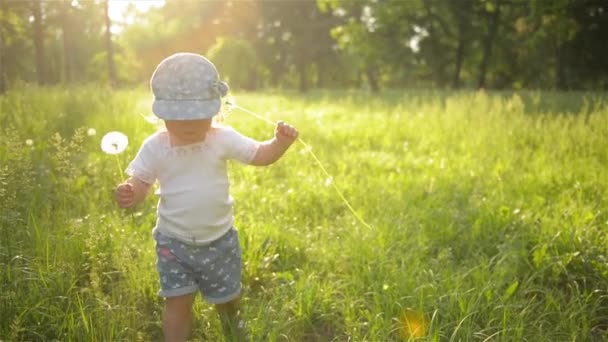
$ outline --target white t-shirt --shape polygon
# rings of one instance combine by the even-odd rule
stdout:
[[[166,235],[191,244],[207,244],[219,238],[233,226],[233,199],[229,193],[229,181],[227,173],[227,160],[233,159],[248,164],[253,160],[259,146],[258,142],[239,133],[229,126],[213,126],[203,142],[180,146],[171,146],[168,132],[157,132],[145,140],[137,155],[127,168],[126,173],[152,185],[158,178],[160,189],[156,193],[160,196],[156,229]]]

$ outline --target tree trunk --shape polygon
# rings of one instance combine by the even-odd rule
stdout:
[[[70,14],[71,5],[68,1],[64,3],[61,3],[61,24],[63,45],[64,79],[67,83],[71,83],[73,79],[73,72],[72,74],[73,67],[72,44],[71,35],[70,31],[70,27],[71,13]]]
[[[4,94],[7,89],[6,66],[5,50],[3,32],[6,30],[3,26],[5,20],[0,20],[0,94]],[[6,17],[7,11],[6,0],[0,0],[0,17]]]
[[[271,86],[276,89],[277,88],[279,88],[280,84],[280,75],[278,71],[274,69],[272,69],[271,72]]]
[[[356,75],[356,77],[354,81],[354,87],[357,89],[361,89],[363,86],[363,71],[361,70],[357,70]]]
[[[316,88],[321,89],[325,87],[327,82],[326,79],[326,73],[321,63],[317,62],[316,63],[316,76],[317,74],[316,81]]]
[[[452,82],[452,87],[457,90],[460,86],[460,72],[461,70],[464,57],[464,43],[465,45],[463,34],[461,33],[459,37],[457,49],[456,54],[456,64],[454,72],[454,74]]]
[[[567,50],[563,48],[565,44],[561,38],[561,36],[558,31],[558,36],[555,40],[555,62],[556,60],[555,67],[555,80],[554,86],[559,90],[566,90],[568,87],[565,70],[565,65],[566,67],[564,52]]]
[[[307,68],[305,63],[299,63],[297,67],[298,68],[299,76],[299,88],[300,92],[304,93],[308,91],[309,89],[308,81]]]
[[[4,51],[4,47],[2,33],[1,35],[2,30],[0,30],[0,94],[4,94],[7,90],[5,72],[5,66]]]
[[[443,49],[438,39],[434,38],[440,35],[447,34],[447,31],[441,32],[436,29],[435,21],[439,16],[435,13],[433,13],[431,1],[423,1],[425,9],[427,22],[426,28],[430,38],[429,42],[430,54],[428,59],[435,84],[443,88],[449,81],[449,76],[447,76],[444,67],[447,63],[447,59],[442,54]],[[441,27],[441,22],[439,24]]]
[[[568,87],[564,69],[565,62],[564,64],[564,59],[561,47],[557,47],[556,58],[556,88],[560,90],[566,90]]]
[[[368,84],[370,88],[373,93],[377,93],[379,92],[379,88],[377,72],[377,68],[374,66],[369,66],[366,70],[366,74],[368,82]]]
[[[255,70],[251,70],[248,75],[247,88],[249,90],[254,91],[257,89],[258,81],[258,72]]]
[[[45,64],[46,60],[45,56],[44,37],[44,27],[42,23],[42,11],[41,0],[37,0],[32,3],[32,9],[34,21],[34,36],[35,54],[37,77],[39,85],[43,85],[47,83],[46,65]]]
[[[484,88],[486,85],[486,73],[490,58],[491,58],[492,47],[496,36],[500,14],[500,6],[501,0],[494,0],[494,11],[489,18],[488,23],[489,27],[489,31],[484,42],[484,48],[482,58],[479,69],[478,88]]]
[[[465,1],[461,3],[450,2],[451,7],[458,19],[458,43],[456,53],[456,63],[452,83],[452,87],[457,90],[460,86],[460,75],[464,59],[467,38],[469,31],[469,23],[471,19],[472,5],[471,1]]]
[[[105,11],[105,25],[106,27],[105,38],[107,57],[108,73],[110,84],[113,88],[114,87],[118,86],[118,82],[116,72],[116,68],[114,58],[114,53],[111,32],[111,20],[109,16],[109,0],[104,1]]]

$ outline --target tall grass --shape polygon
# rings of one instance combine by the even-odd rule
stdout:
[[[598,341],[608,338],[608,175],[608,103],[605,95],[576,93],[390,92],[382,95],[345,91],[321,91],[303,95],[291,93],[237,94],[237,103],[269,118],[294,123],[334,179],[327,179],[303,145],[295,145],[278,164],[263,169],[231,163],[232,192],[244,256],[244,312],[254,341],[378,341],[415,339],[407,330],[407,312],[415,312],[425,325],[423,341],[493,340],[497,341]],[[150,96],[144,90],[118,91],[89,87],[78,89],[22,89],[0,96],[0,340],[160,340],[162,301],[159,297],[151,231],[155,218],[155,198],[126,213],[112,203],[112,190],[121,177],[114,158],[103,154],[98,144],[105,131],[119,130],[129,135],[130,147],[118,157],[124,167],[135,154],[142,140],[156,129],[140,117],[149,114]],[[197,301],[194,340],[218,340],[222,334],[219,321],[210,305]],[[261,140],[271,137],[273,127],[238,110],[227,117],[227,122],[244,133]],[[329,182],[336,184],[371,228],[361,224],[340,199]],[[85,133],[95,127],[95,137]]]

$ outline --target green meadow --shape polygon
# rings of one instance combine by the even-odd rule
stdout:
[[[314,91],[307,94],[268,91],[264,93],[235,93],[236,103],[273,121],[283,120],[295,125],[308,146],[297,142],[277,164],[262,168],[230,163],[231,188],[243,253],[243,309],[253,341],[604,341],[608,337],[608,97],[605,93],[388,91],[380,95],[359,91]],[[144,139],[158,128],[142,117],[150,115],[151,96],[146,89],[113,91],[94,87],[52,88],[23,87],[0,96],[0,341],[157,341],[162,338],[161,317],[164,302],[160,299],[152,235],[157,200],[153,194],[134,210],[120,210],[112,200],[113,190]],[[193,340],[220,341],[223,331],[213,308],[199,299],[196,303]],[[259,141],[272,137],[272,125],[236,109],[226,116],[226,123]],[[100,138],[109,131],[121,131],[129,137],[129,147],[120,155],[107,155],[100,150]],[[335,189],[340,190],[361,220],[352,212]],[[330,176],[326,175],[311,153],[316,156]]]

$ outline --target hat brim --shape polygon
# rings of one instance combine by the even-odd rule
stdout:
[[[188,120],[209,119],[218,114],[221,106],[221,99],[203,100],[163,100],[155,99],[152,108],[153,113],[161,119],[166,120]]]

